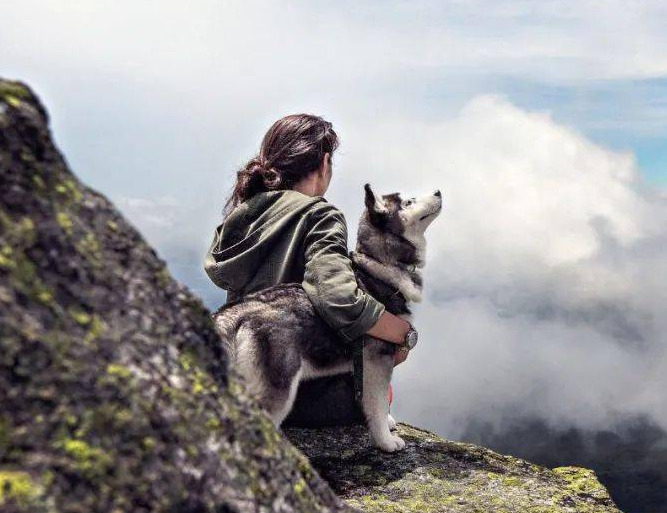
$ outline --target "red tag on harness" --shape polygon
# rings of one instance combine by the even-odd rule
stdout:
[[[389,405],[391,405],[393,398],[393,390],[391,384],[389,384],[388,393],[388,399]]]

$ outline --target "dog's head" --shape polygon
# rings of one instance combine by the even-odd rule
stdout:
[[[387,194],[382,196],[375,194],[370,185],[365,184],[365,203],[368,220],[375,228],[383,232],[399,236],[411,241],[419,240],[423,235],[426,229],[439,214],[442,208],[442,196],[439,190],[434,191],[433,193],[417,197],[405,197],[400,193]]]

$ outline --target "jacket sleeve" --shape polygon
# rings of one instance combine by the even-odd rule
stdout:
[[[365,333],[374,325],[385,310],[385,306],[359,287],[349,258],[347,244],[347,227],[343,214],[330,203],[319,203],[312,215],[309,228],[306,233],[304,247],[305,267],[302,285],[317,312],[338,334],[344,341],[352,341]]]

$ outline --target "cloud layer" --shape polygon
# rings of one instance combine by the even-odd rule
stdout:
[[[557,426],[571,425],[596,429],[640,413],[667,427],[665,339],[667,212],[665,197],[645,185],[631,153],[611,152],[563,123],[573,124],[619,147],[650,147],[644,160],[660,163],[664,153],[667,58],[666,8],[664,1],[551,1],[289,2],[74,2],[25,0],[0,4],[0,54],[4,75],[30,81],[50,109],[57,139],[74,168],[86,182],[110,195],[158,248],[176,274],[215,308],[224,298],[206,279],[200,265],[236,167],[253,154],[265,129],[278,117],[296,111],[316,112],[331,120],[342,137],[329,198],[346,212],[352,234],[361,208],[361,185],[369,180],[380,190],[427,191],[437,187],[444,191],[445,211],[431,228],[426,302],[416,310],[423,343],[397,373],[397,409],[401,417],[456,437],[471,419],[499,426],[521,417],[537,417]],[[513,102],[477,92],[506,91]],[[532,109],[550,107],[555,117]]]
[[[667,387],[665,341],[667,322],[662,313],[667,302],[667,262],[663,256],[667,234],[667,197],[645,186],[632,155],[606,151],[571,129],[558,125],[547,114],[523,111],[500,97],[484,96],[473,99],[456,118],[431,125],[391,124],[376,128],[366,143],[376,149],[384,141],[399,141],[407,134],[420,145],[412,151],[399,143],[380,155],[367,156],[368,169],[375,169],[375,181],[391,188],[410,191],[408,184],[420,184],[419,189],[442,188],[446,208],[428,232],[427,301],[416,310],[423,343],[404,368],[397,372],[398,410],[402,415],[456,437],[470,419],[496,424],[522,417],[544,419],[553,424],[598,429],[643,413],[667,428],[667,409],[661,391]]]
[[[472,421],[500,429],[524,419],[542,419],[551,428],[612,429],[627,419],[643,415],[667,429],[667,409],[663,400],[667,379],[665,341],[667,322],[662,313],[667,302],[667,196],[646,185],[632,154],[608,151],[570,128],[557,124],[548,113],[525,111],[499,96],[486,95],[473,98],[456,116],[434,123],[391,118],[361,122],[345,131],[340,155],[336,156],[330,200],[345,211],[352,239],[362,204],[362,183],[369,181],[382,192],[401,191],[414,195],[440,187],[444,195],[444,213],[430,226],[425,301],[416,308],[416,320],[423,342],[396,374],[396,410],[399,417],[457,438]],[[177,276],[203,295],[213,308],[222,301],[222,294],[209,285],[199,266],[215,223],[200,223],[206,205],[181,204],[166,196],[150,201],[124,197],[119,204],[165,254]]]

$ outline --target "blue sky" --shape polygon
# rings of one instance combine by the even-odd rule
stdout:
[[[225,297],[202,273],[203,257],[236,169],[255,154],[264,131],[280,116],[301,111],[319,114],[332,121],[341,138],[328,199],[346,212],[352,245],[363,183],[370,180],[379,191],[404,190],[414,193],[441,187],[445,198],[445,214],[431,229],[427,293],[418,323],[427,338],[445,340],[414,356],[397,377],[399,386],[427,399],[396,406],[406,417],[455,436],[471,418],[494,422],[518,412],[562,423],[604,424],[619,415],[647,414],[667,427],[667,412],[658,398],[667,366],[663,342],[667,329],[660,313],[667,299],[664,264],[667,188],[667,6],[663,1],[623,2],[618,0],[317,2],[124,1],[11,0],[0,3],[0,75],[28,82],[46,103],[57,142],[77,176],[112,199],[167,260],[174,274],[215,309]],[[479,361],[498,361],[497,372],[478,376]],[[533,340],[531,348],[516,345],[522,340]],[[443,395],[433,398],[434,381]]]

